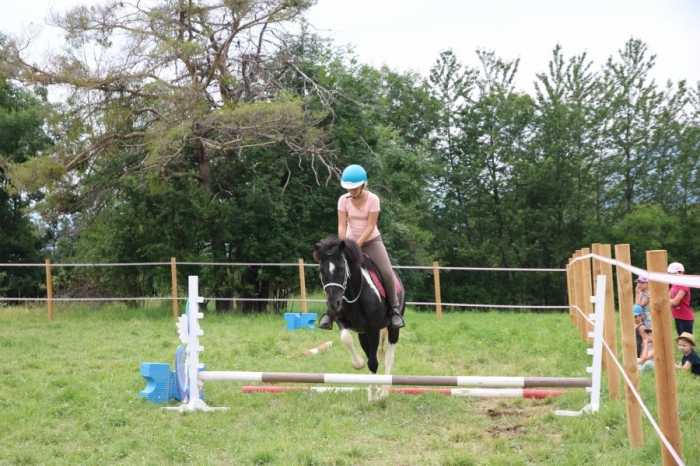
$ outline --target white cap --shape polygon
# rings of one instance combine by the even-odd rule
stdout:
[[[669,264],[667,271],[670,274],[676,274],[679,272],[684,272],[684,267],[681,263],[677,262],[672,262],[674,263]]]

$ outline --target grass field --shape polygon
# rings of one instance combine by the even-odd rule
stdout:
[[[601,412],[576,418],[554,416],[556,409],[579,410],[588,402],[584,389],[570,389],[562,396],[545,400],[456,398],[433,394],[419,395],[392,394],[389,399],[369,406],[366,390],[342,393],[241,393],[242,383],[209,383],[203,388],[209,405],[230,407],[228,411],[185,413],[169,411],[138,396],[146,383],[139,373],[140,362],[172,362],[179,341],[170,308],[145,308],[130,310],[117,305],[91,308],[74,306],[57,308],[55,322],[48,322],[44,308],[5,307],[0,310],[0,465],[161,465],[178,464],[217,465],[650,465],[661,464],[661,445],[650,424],[644,420],[645,446],[635,449],[628,446],[624,399],[609,402],[604,376]],[[446,313],[439,322],[434,314],[409,311],[396,354],[394,374],[582,377],[590,360],[584,344],[566,314],[491,312]],[[282,315],[216,315],[209,312],[201,322],[203,330],[201,358],[209,370],[235,370],[332,373],[353,372],[337,331],[286,330]],[[684,459],[687,465],[700,464],[700,381],[678,373],[679,401]],[[653,372],[641,375],[641,393],[656,418]],[[315,356],[302,357],[300,353],[330,339],[335,345]]]

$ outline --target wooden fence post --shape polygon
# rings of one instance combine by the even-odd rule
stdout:
[[[441,294],[440,285],[439,270],[439,266],[438,261],[434,261],[433,264],[434,280],[435,288],[436,308],[436,312],[438,320],[442,319]]]
[[[582,339],[587,340],[586,332],[586,328],[584,316],[586,311],[584,303],[584,292],[583,271],[584,265],[581,259],[574,263],[575,283],[575,296],[577,309],[576,314],[576,321],[577,327]],[[581,250],[577,250],[575,254],[575,258],[579,258],[583,255]]]
[[[173,302],[172,300],[173,315],[174,319],[178,320],[179,316],[178,297],[177,269],[176,264],[176,258],[171,256],[171,279]]]
[[[582,302],[581,302],[585,317],[583,321],[584,331],[584,340],[590,343],[594,340],[589,334],[594,331],[594,326],[589,320],[593,310],[591,299],[593,295],[592,286],[591,259],[587,258],[580,261],[582,269],[583,288]],[[589,248],[581,248],[582,256],[589,255],[591,251]]]
[[[566,266],[567,288],[568,294],[567,292],[570,316],[570,320],[572,324],[576,324],[575,315],[575,311],[573,307],[574,303],[575,294],[574,281],[574,268],[571,262],[572,258],[570,256],[569,262]]]
[[[302,258],[299,258],[298,261],[299,267],[300,287],[301,299],[301,303],[302,313],[307,313],[308,310],[307,305],[307,301],[305,281],[304,262]]]
[[[591,264],[592,290],[591,295],[597,295],[598,291],[594,288],[597,284],[597,276],[603,273],[599,260],[595,258],[591,258]],[[602,367],[602,371],[609,371],[608,364],[609,360],[606,354],[608,353],[603,348]],[[604,332],[604,341],[606,338],[607,334],[605,333],[607,329],[607,316],[611,314],[611,308],[606,307],[605,321],[603,322]],[[596,255],[600,255],[600,243],[594,243],[591,247],[591,252]]]
[[[682,456],[679,414],[677,397],[676,374],[674,355],[673,320],[670,314],[670,298],[667,284],[650,280],[649,284],[651,317],[652,321],[656,387],[657,405],[660,429],[678,455]],[[667,273],[667,256],[665,250],[646,251],[648,272]],[[667,466],[675,465],[676,463],[668,448],[662,443],[662,465]]]
[[[618,306],[620,318],[623,364],[626,373],[635,390],[639,393],[639,377],[636,348],[636,331],[632,309],[634,304],[631,274],[627,269],[616,267],[618,299]],[[628,436],[628,440],[631,446],[638,447],[643,445],[643,434],[641,406],[628,384],[625,383]],[[631,264],[629,244],[615,245],[615,258],[618,263]]]
[[[52,277],[51,262],[50,258],[45,260],[46,266],[46,282],[47,296],[48,316],[50,321],[54,321],[54,311],[52,297],[53,297],[52,288]]]
[[[613,288],[613,281],[612,264],[600,260],[595,260],[595,275],[606,275],[606,288],[605,293],[606,299],[604,323],[604,339],[611,351],[612,355],[608,351],[604,351],[604,365],[608,374],[608,385],[609,399],[614,400],[620,400],[620,380],[618,368],[614,361],[616,360],[618,355],[617,342],[617,333],[615,311],[615,304]],[[611,259],[611,248],[610,244],[598,244],[593,246],[593,252],[599,256],[606,258]],[[600,293],[596,289],[596,296]]]

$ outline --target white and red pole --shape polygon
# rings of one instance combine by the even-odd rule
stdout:
[[[319,352],[332,346],[332,341],[328,341],[322,344],[321,344],[316,347],[302,352],[302,355],[305,356],[318,354]]]
[[[563,394],[563,390],[508,389],[487,389],[479,388],[461,389],[439,388],[398,388],[392,387],[389,392],[393,393],[408,394],[413,395],[431,393],[435,393],[448,396],[467,397],[494,398],[519,398],[540,399]],[[303,387],[281,386],[243,386],[241,390],[245,393],[256,393],[260,392],[277,393],[298,390],[317,392],[342,392],[360,390],[356,387]]]

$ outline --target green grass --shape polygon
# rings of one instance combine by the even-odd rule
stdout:
[[[139,362],[172,362],[179,341],[170,309],[165,307],[130,310],[117,305],[101,308],[57,308],[55,322],[48,322],[44,308],[0,307],[0,465],[66,464],[153,465],[187,464],[208,465],[537,465],[661,465],[661,445],[649,423],[644,421],[645,446],[635,449],[628,446],[624,400],[608,401],[605,377],[601,412],[577,418],[555,417],[556,409],[580,410],[589,397],[582,389],[570,389],[562,396],[545,400],[456,398],[432,394],[413,396],[394,394],[387,400],[369,406],[365,389],[343,393],[240,393],[243,383],[211,382],[204,387],[208,405],[230,407],[228,411],[184,413],[164,410],[137,395],[146,385],[139,373]],[[489,312],[446,313],[440,322],[434,314],[409,311],[396,354],[394,373],[432,375],[584,376],[591,359],[567,314]],[[204,350],[200,357],[209,370],[234,370],[337,373],[354,372],[336,331],[286,330],[282,315],[216,315],[209,312],[202,321]],[[683,373],[678,378],[683,454],[686,464],[700,464],[700,382]],[[654,374],[641,374],[641,394],[655,417]],[[330,339],[335,345],[315,356],[302,357],[300,353]]]

